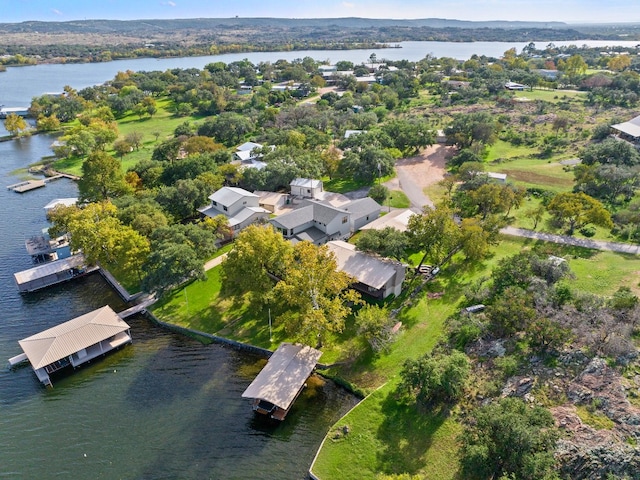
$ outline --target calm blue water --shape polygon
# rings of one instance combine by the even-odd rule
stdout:
[[[54,389],[44,389],[29,366],[9,370],[7,359],[22,352],[16,341],[108,303],[118,312],[125,307],[98,274],[26,296],[18,294],[12,273],[32,266],[24,248],[24,238],[46,227],[43,206],[54,198],[76,196],[76,185],[69,180],[58,180],[43,188],[20,195],[4,188],[20,180],[17,170],[49,153],[50,137],[38,136],[0,144],[0,314],[0,479],[296,479],[303,478],[327,429],[357,400],[335,385],[313,378],[283,424],[275,426],[255,418],[248,401],[239,396],[261,368],[261,359],[214,344],[206,346],[188,337],[177,335],[155,326],[140,316],[129,320],[135,343],[62,379],[54,379]]]
[[[316,50],[285,52],[259,52],[193,57],[157,59],[134,59],[92,64],[61,64],[20,67],[9,67],[6,72],[0,72],[0,105],[13,106],[28,106],[32,98],[47,92],[60,92],[66,84],[78,89],[102,83],[113,78],[118,71],[143,71],[164,70],[172,68],[203,68],[206,64],[218,61],[229,63],[247,58],[254,64],[266,61],[274,62],[280,59],[292,60],[308,56],[320,61],[328,60],[334,62],[344,60],[360,63],[368,60],[371,54],[375,53],[378,59],[418,61],[429,54],[438,57],[449,57],[466,60],[474,54],[498,57],[511,48],[515,48],[520,52],[527,42],[425,42],[402,42],[398,44],[403,48],[352,50]],[[633,47],[639,43],[635,41],[603,41],[579,40],[578,41],[554,42],[557,46],[571,45],[601,47],[609,45]],[[542,49],[549,41],[540,41],[536,44]]]

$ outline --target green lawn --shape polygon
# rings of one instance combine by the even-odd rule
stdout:
[[[390,194],[385,203],[386,206],[397,208],[408,208],[410,205],[410,201],[404,192],[400,190],[391,190]]]
[[[574,176],[572,171],[565,171],[564,166],[556,161],[551,161],[532,158],[519,158],[492,164],[487,166],[487,170],[489,171],[507,174],[507,181],[529,188],[531,187],[545,189],[556,193],[569,191],[573,188],[574,180]]]
[[[150,158],[157,143],[171,137],[176,127],[186,121],[190,121],[194,126],[202,121],[202,117],[193,116],[187,117],[175,117],[171,111],[171,101],[167,98],[163,98],[156,101],[158,110],[154,116],[141,119],[137,115],[131,114],[117,120],[119,134],[119,138],[123,138],[128,134],[135,131],[142,132],[143,138],[139,150],[135,150],[123,157],[122,162],[123,170],[127,170],[141,160]],[[81,175],[82,163],[85,157],[73,157],[66,159],[59,160],[54,163],[54,168],[59,171],[76,175]],[[157,142],[154,133],[156,132],[160,134]],[[107,152],[114,154],[113,150],[109,148]]]
[[[485,160],[489,162],[492,162],[498,159],[508,159],[525,157],[529,157],[538,153],[539,153],[539,148],[526,146],[516,146],[506,141],[498,140],[488,148]]]
[[[552,103],[579,98],[583,98],[586,94],[586,92],[569,91],[559,90],[548,90],[534,89],[533,91],[527,90],[514,92],[515,98],[534,100],[544,100]]]

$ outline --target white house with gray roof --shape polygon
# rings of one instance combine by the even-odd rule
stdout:
[[[287,238],[295,242],[307,240],[319,246],[331,240],[347,238],[364,225],[378,218],[381,206],[371,198],[354,200],[338,207],[325,202],[310,199],[306,199],[301,207],[272,219],[270,223]]]
[[[621,123],[612,125],[611,128],[615,131],[617,136],[622,139],[630,142],[636,145],[640,145],[640,116],[636,116],[636,117],[626,122]]]
[[[212,218],[221,214],[226,216],[230,227],[233,231],[233,236],[236,236],[239,231],[253,223],[268,220],[270,212],[259,205],[259,196],[241,188],[233,187],[223,187],[209,197],[211,204],[197,210],[202,214]]]

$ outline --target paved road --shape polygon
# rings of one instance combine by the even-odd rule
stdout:
[[[640,255],[640,245],[629,244],[586,239],[576,238],[570,236],[545,233],[512,227],[506,227],[501,230],[501,233],[508,235],[534,239],[556,243],[593,249],[610,251],[629,254]]]

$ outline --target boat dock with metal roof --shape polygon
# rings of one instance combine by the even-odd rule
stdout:
[[[30,292],[56,284],[61,283],[97,270],[100,267],[86,267],[84,255],[80,254],[76,254],[66,258],[46,263],[23,271],[14,273],[14,278],[20,292]]]
[[[19,341],[21,347],[24,353],[9,359],[9,363],[13,365],[28,359],[39,380],[45,385],[52,386],[50,375],[59,370],[69,367],[75,368],[132,341],[130,333],[130,326],[108,306],[100,308]]]
[[[282,343],[272,355],[266,365],[243,393],[241,397],[254,399],[253,410],[258,413],[266,415],[275,420],[284,420],[292,405],[303,389],[308,378],[317,364],[322,352],[305,345],[296,345],[288,343]]]

